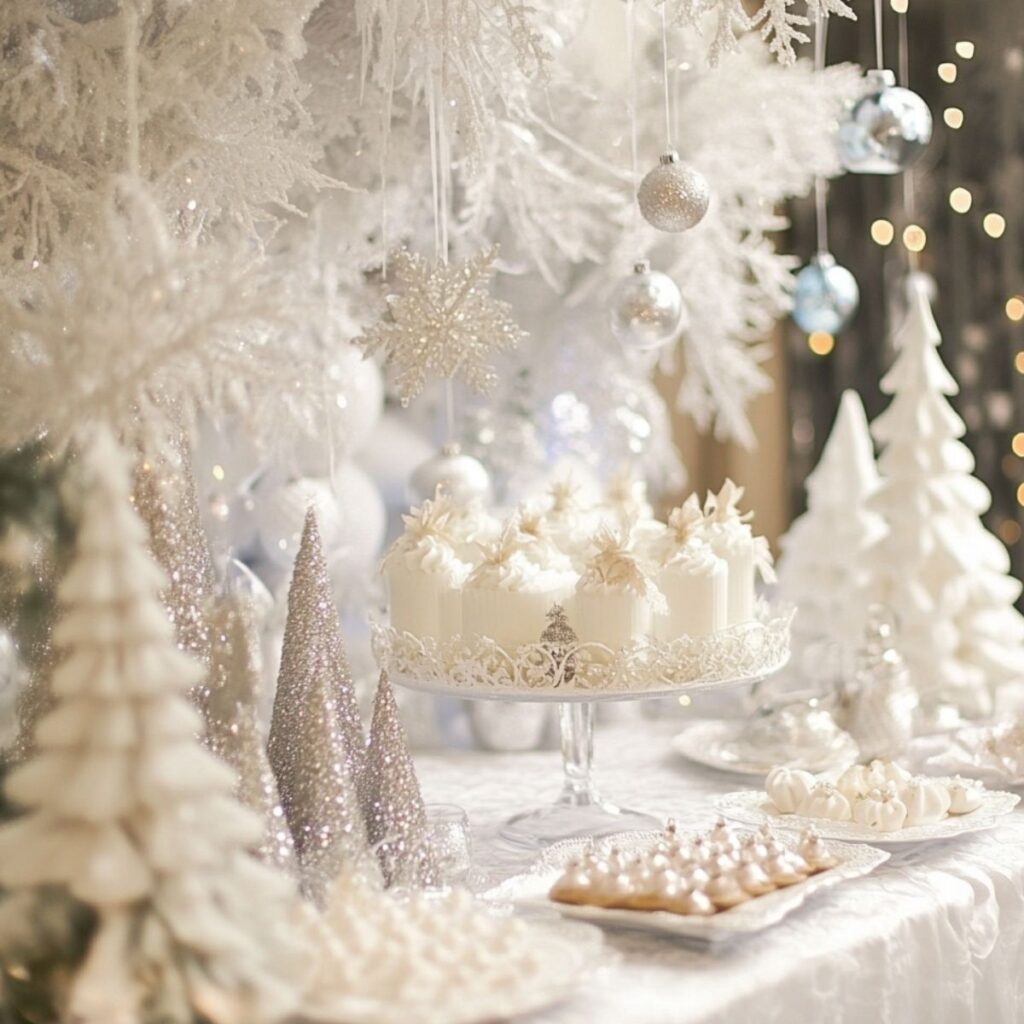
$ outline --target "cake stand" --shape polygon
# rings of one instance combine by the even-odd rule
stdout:
[[[511,702],[549,702],[559,704],[563,781],[561,793],[553,804],[515,815],[500,828],[500,839],[517,850],[540,851],[556,842],[661,827],[661,820],[643,812],[622,808],[601,796],[594,782],[594,710],[597,702],[647,700],[752,684],[778,671],[788,662],[791,613],[776,613],[763,606],[756,621],[703,638],[685,638],[666,644],[646,639],[627,649],[613,650],[595,643],[576,643],[569,647],[538,643],[520,646],[512,655],[487,638],[457,636],[445,642],[416,637],[375,623],[372,627],[374,653],[394,684],[439,696]]]

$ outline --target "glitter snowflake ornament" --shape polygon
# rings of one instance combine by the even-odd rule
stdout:
[[[497,245],[459,264],[429,263],[420,255],[399,249],[389,259],[397,291],[387,298],[388,309],[385,315],[356,341],[368,354],[380,352],[396,372],[394,383],[403,406],[419,395],[432,375],[450,379],[461,373],[468,385],[479,394],[492,391],[498,376],[489,359],[493,352],[514,350],[527,336],[512,319],[510,305],[491,296],[489,288],[498,251]]]

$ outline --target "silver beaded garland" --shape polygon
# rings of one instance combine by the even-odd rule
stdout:
[[[708,209],[710,198],[710,190],[707,180],[694,168],[681,162],[678,153],[672,150],[661,157],[658,165],[645,176],[638,189],[637,198],[642,215],[654,227],[665,232],[680,232],[692,228],[702,220]]]

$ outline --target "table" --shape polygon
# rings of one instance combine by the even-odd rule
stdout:
[[[573,1001],[530,1019],[530,1024],[856,1024],[997,1024],[1024,1020],[1024,814],[1019,809],[994,831],[901,850],[871,876],[845,883],[817,896],[776,928],[712,951],[645,934],[609,931],[605,935],[612,962],[599,970]],[[561,780],[557,752],[513,754],[451,751],[416,755],[426,801],[455,802],[466,808],[473,826],[475,860],[492,884],[517,871],[524,863],[495,848],[496,827],[511,814],[555,798]],[[717,795],[743,786],[744,781],[690,764],[671,752],[668,741],[681,722],[638,719],[600,729],[596,737],[598,778],[610,797],[632,808],[674,817],[685,827],[708,827],[716,817],[709,803]]]

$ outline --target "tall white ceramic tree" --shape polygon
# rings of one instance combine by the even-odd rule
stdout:
[[[872,430],[883,451],[878,462],[883,481],[873,504],[889,525],[889,533],[868,552],[872,595],[890,607],[898,616],[900,645],[925,706],[951,702],[970,715],[984,714],[991,708],[991,688],[1024,675],[1024,620],[1012,605],[1021,592],[1021,584],[1008,575],[1011,563],[1003,545],[983,527],[979,517],[990,505],[990,493],[972,474],[975,459],[960,439],[967,429],[948,401],[959,389],[937,352],[941,339],[922,278],[913,274],[908,283],[909,312],[897,338],[897,358],[880,386],[893,397],[889,406],[873,423]]]
[[[55,706],[38,721],[33,756],[8,776],[7,795],[27,812],[0,830],[0,886],[24,901],[43,898],[56,887],[95,912],[96,924],[84,958],[71,981],[66,1016],[80,1024],[194,1024],[198,1020],[221,1024],[276,1021],[295,1010],[302,952],[290,923],[295,897],[287,878],[261,865],[248,851],[261,841],[261,821],[234,799],[234,773],[197,740],[203,723],[186,696],[204,670],[179,649],[159,597],[166,578],[147,553],[147,530],[130,504],[131,483],[127,460],[108,432],[99,433],[85,452],[86,487],[75,556],[58,592],[62,614],[53,639],[63,656],[51,681]]]
[[[807,511],[796,519],[780,542],[783,553],[778,565],[779,595],[799,608],[793,630],[794,666],[802,679],[818,679],[828,648],[837,643],[844,659],[861,638],[865,617],[864,591],[868,578],[864,563],[864,551],[880,541],[886,530],[882,517],[869,506],[880,485],[868,423],[861,399],[855,391],[847,390],[842,396],[836,419],[817,466],[806,480]]]

